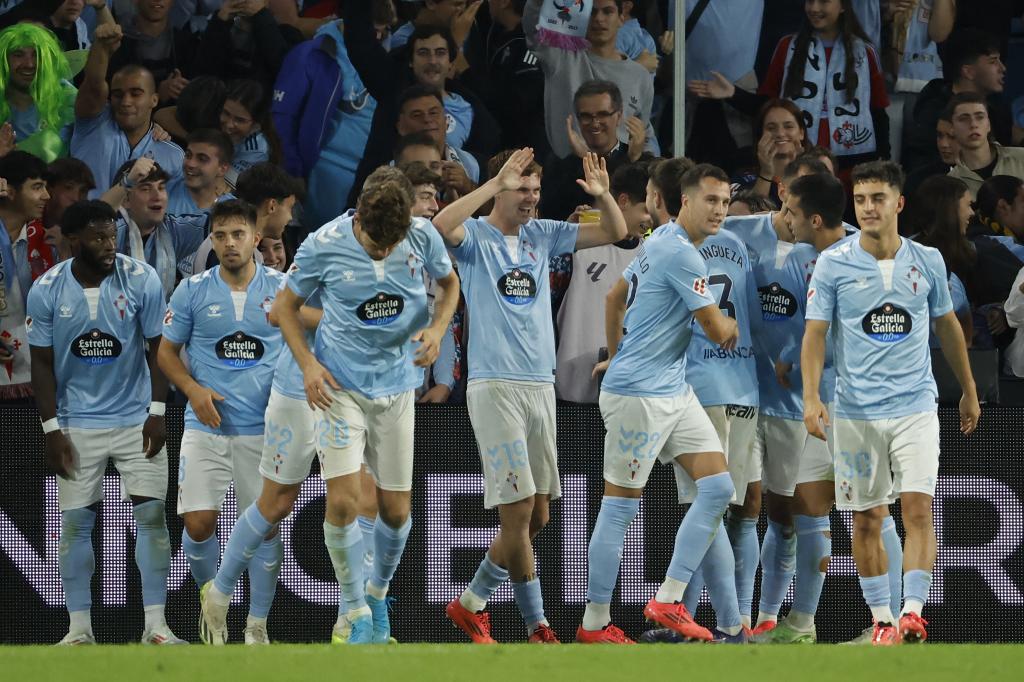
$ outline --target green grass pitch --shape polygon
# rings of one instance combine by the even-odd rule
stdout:
[[[631,682],[670,680],[677,682],[786,682],[856,680],[990,682],[1024,678],[1024,645],[926,645],[879,649],[868,647],[804,646],[648,645],[629,646],[423,645],[353,647],[320,645],[276,645],[258,650],[237,645],[216,649],[197,645],[159,649],[139,646],[105,646],[59,649],[52,647],[0,647],[0,666],[5,680],[58,680],[62,682],[119,681],[158,682],[175,680],[233,682],[273,680],[388,682],[424,681],[541,682],[612,680]]]

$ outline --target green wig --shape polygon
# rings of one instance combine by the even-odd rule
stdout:
[[[67,97],[65,83],[71,76],[70,67],[61,45],[52,32],[33,23],[22,22],[0,31],[0,122],[9,120],[11,112],[6,96],[11,74],[8,59],[9,52],[28,47],[36,50],[37,70],[30,91],[39,115],[41,129],[59,130],[65,122],[62,117]]]

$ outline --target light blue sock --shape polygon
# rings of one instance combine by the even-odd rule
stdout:
[[[890,596],[890,607],[893,614],[898,614],[902,603],[903,577],[903,547],[893,517],[887,516],[883,521],[881,534],[884,547],[887,554],[887,559]]]
[[[703,569],[707,560],[707,555],[705,555],[705,559],[700,566],[693,574],[684,592],[683,601],[685,607],[691,615],[695,616],[705,584],[703,573]]]
[[[364,591],[364,577],[362,567],[363,563],[364,547],[361,530],[355,521],[344,527],[338,527],[325,520],[323,526],[325,543],[332,562],[342,595],[348,610],[367,608]]]
[[[795,577],[793,611],[812,615],[816,613],[826,574],[821,568],[822,561],[831,557],[831,549],[830,520],[828,516],[815,517],[800,515],[794,515],[794,525],[797,536],[797,553]]]
[[[486,553],[468,587],[471,593],[486,603],[497,589],[510,577],[508,571],[494,563]]]
[[[537,624],[547,622],[544,615],[543,600],[539,578],[535,578],[526,582],[512,583],[515,601],[529,630],[533,630]]]
[[[219,540],[215,531],[208,539],[198,543],[189,536],[187,529],[183,529],[182,540],[182,546],[187,559],[191,574],[200,588],[216,576],[220,552]]]
[[[241,514],[235,523],[224,551],[224,555],[215,579],[217,590],[225,595],[232,595],[243,571],[249,568],[257,549],[274,526],[263,517],[255,503],[253,503]]]
[[[374,553],[375,547],[374,530],[377,517],[369,517],[360,515],[356,518],[363,536],[364,550],[364,575],[372,575],[374,564]]]
[[[409,535],[412,523],[411,515],[400,528],[394,528],[388,525],[378,515],[374,531],[374,540],[375,544],[373,564],[373,569],[369,582],[375,589],[382,590],[386,589],[394,575],[399,564]]]
[[[166,601],[167,579],[170,562],[170,542],[166,521],[164,501],[156,499],[133,506],[133,513],[136,523],[136,531],[135,560],[140,573],[143,602],[144,606],[164,605]]]
[[[283,546],[279,533],[271,539],[261,542],[254,554],[249,564],[250,598],[249,616],[259,618],[267,618],[274,599],[279,574],[283,557]]]
[[[753,594],[760,551],[757,533],[757,519],[748,518],[729,511],[726,522],[726,528],[733,550],[735,562],[735,579],[738,603],[741,616],[751,617]]]
[[[890,603],[889,586],[888,577],[885,575],[872,577],[860,577],[859,580],[865,600],[869,607],[888,607]]]
[[[795,572],[796,558],[796,536],[793,528],[769,521],[762,549],[761,562],[762,571],[761,594],[758,612],[770,614],[778,614]]]
[[[91,606],[91,582],[95,567],[95,560],[92,543],[92,533],[95,523],[96,513],[88,508],[79,508],[61,512],[62,525],[60,537],[58,562],[62,585],[65,595],[67,611],[72,612],[89,610]]]
[[[730,634],[737,634],[742,624],[738,605],[735,580],[735,563],[732,548],[721,520],[719,528],[706,553],[702,563],[709,596],[716,615],[717,628]]]
[[[599,604],[610,604],[618,575],[626,532],[630,524],[639,511],[640,498],[635,499],[606,496],[602,499],[600,511],[588,547],[588,601]]]
[[[685,583],[689,582],[694,572],[700,565],[720,526],[723,515],[734,493],[734,487],[728,472],[702,477],[696,481],[697,493],[696,499],[684,517],[677,532],[672,557],[666,573],[666,577]]]
[[[903,594],[907,602],[918,602],[921,606],[926,603],[932,580],[932,573],[918,569],[907,571],[903,578],[904,583],[903,590]]]

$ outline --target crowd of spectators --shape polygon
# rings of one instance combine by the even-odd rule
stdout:
[[[568,4],[567,14],[590,7],[586,44],[575,50],[539,34],[545,0],[0,0],[0,388],[0,402],[31,397],[24,301],[33,281],[69,254],[59,232],[62,212],[78,199],[101,198],[118,212],[118,250],[153,264],[168,296],[179,280],[217,263],[208,238],[208,212],[218,200],[240,197],[257,207],[263,264],[284,270],[304,236],[353,207],[364,180],[380,165],[394,164],[406,171],[417,190],[416,215],[427,217],[487,179],[499,151],[531,146],[544,170],[536,217],[581,222],[596,219],[578,183],[587,151],[605,158],[630,234],[622,243],[555,257],[550,266],[560,368],[556,390],[562,399],[587,402],[597,397],[589,369],[601,354],[603,294],[629,261],[653,221],[646,207],[649,162],[685,152],[673,139],[674,30],[686,31],[686,157],[719,165],[734,179],[731,216],[779,210],[784,169],[799,157],[822,163],[848,185],[853,165],[882,157],[900,161],[908,177],[901,233],[941,250],[969,347],[1001,349],[1003,372],[1024,377],[1024,250],[1024,100],[1005,93],[1012,21],[1024,15],[1022,0],[686,0],[686,27],[676,27],[671,0],[600,0]],[[465,380],[465,310],[459,310],[442,359],[423,388],[425,401],[461,401]]]

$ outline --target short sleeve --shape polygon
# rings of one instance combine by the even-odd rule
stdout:
[[[451,251],[460,263],[473,263],[476,259],[476,255],[479,243],[477,238],[476,231],[480,229],[478,221],[474,219],[468,219],[463,223],[464,231],[464,236],[463,240],[459,245],[451,247]]]
[[[931,285],[928,298],[930,317],[937,318],[947,314],[953,310],[953,305],[950,293],[950,289],[946,274],[945,264],[939,252],[933,250],[927,254],[928,264],[928,274],[931,279]]]
[[[533,223],[540,228],[547,241],[548,256],[556,256],[566,253],[573,253],[576,249],[576,244],[579,232],[579,224],[565,221],[540,220]]]
[[[805,319],[832,322],[835,308],[836,292],[834,277],[831,272],[832,268],[828,267],[828,258],[820,256],[807,290]]]
[[[315,242],[320,232],[313,234],[303,242],[296,254],[292,265],[289,269],[286,282],[289,289],[294,293],[304,299],[308,298],[321,284],[321,275],[317,258],[318,246]]]
[[[52,287],[47,285],[41,285],[37,283],[30,291],[27,299],[26,314],[26,321],[27,337],[30,345],[38,347],[52,347],[53,341]]]
[[[163,337],[172,343],[185,344],[191,336],[193,324],[191,305],[191,292],[192,278],[182,281],[177,287],[171,297],[163,321]]]
[[[139,319],[144,338],[150,339],[161,335],[163,330],[163,322],[166,310],[164,294],[160,280],[153,268],[146,268],[146,273],[144,278],[142,296],[142,309]]]
[[[422,245],[423,253],[419,254],[424,258],[424,266],[428,273],[436,280],[447,276],[452,270],[452,264],[442,239],[436,229],[430,224],[418,225],[415,229],[420,229],[423,234]]]
[[[708,276],[706,264],[693,247],[688,244],[681,244],[675,248],[675,254],[671,260],[667,262],[666,278],[674,290],[678,292],[690,311],[695,311],[708,306],[717,306],[717,302],[710,290],[707,280]]]
[[[82,136],[95,134],[105,125],[112,120],[111,109],[108,104],[98,115],[88,118],[76,117],[74,124],[74,130],[77,135]]]

